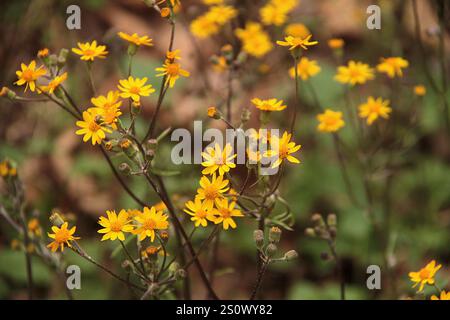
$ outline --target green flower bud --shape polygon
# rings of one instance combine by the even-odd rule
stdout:
[[[307,236],[314,237],[316,236],[315,230],[312,228],[307,228],[305,231],[305,233]]]
[[[264,244],[264,234],[262,230],[255,230],[253,234],[253,236],[255,243],[257,247],[257,248],[261,249]]]
[[[60,227],[64,224],[64,220],[62,218],[59,214],[55,212],[55,213],[52,214],[49,219],[52,224],[53,225],[59,227]]]
[[[275,226],[271,228],[269,232],[269,240],[271,243],[275,243],[275,244],[279,242],[281,237],[282,231],[281,229]]]
[[[266,248],[266,253],[267,257],[272,258],[274,256],[278,249],[276,245],[272,243],[270,243]]]
[[[131,173],[131,167],[126,163],[121,163],[118,168],[123,174],[128,175]]]
[[[294,250],[290,250],[284,254],[284,259],[286,259],[286,261],[290,261],[298,258],[298,253]]]
[[[333,227],[336,226],[337,223],[337,219],[336,214],[332,213],[327,216],[327,223],[329,227]]]

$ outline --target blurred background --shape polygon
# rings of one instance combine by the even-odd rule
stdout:
[[[344,61],[352,59],[376,65],[381,57],[400,56],[408,60],[410,65],[396,87],[383,75],[358,90],[362,98],[371,95],[389,98],[394,111],[389,123],[397,125],[383,141],[383,148],[373,160],[376,164],[373,173],[375,215],[382,220],[388,209],[389,219],[383,230],[388,246],[383,258],[367,216],[349,200],[330,135],[317,132],[315,99],[308,87],[300,85],[301,108],[295,141],[302,144],[301,165],[289,167],[280,188],[285,199],[290,203],[295,223],[292,231],[284,231],[281,246],[285,249],[296,249],[301,256],[296,261],[271,265],[263,284],[263,297],[278,299],[339,299],[339,284],[333,262],[321,260],[321,253],[328,250],[325,242],[304,236],[304,230],[311,225],[310,218],[313,213],[336,213],[338,217],[337,249],[342,259],[348,299],[401,298],[413,293],[407,274],[418,269],[428,260],[435,259],[444,265],[437,281],[444,287],[449,276],[450,252],[450,138],[444,123],[441,98],[429,87],[416,37],[411,1],[302,0],[288,21],[304,23],[321,44],[308,50],[308,57],[317,60],[323,70],[311,80],[322,106],[344,110],[344,87],[333,79],[338,65],[326,43],[332,36],[345,39]],[[38,217],[44,231],[49,229],[48,215],[56,209],[75,223],[84,247],[92,256],[120,272],[120,262],[110,256],[115,244],[100,242],[96,222],[106,209],[135,208],[136,204],[120,187],[98,150],[75,136],[75,122],[55,105],[48,103],[15,103],[3,98],[0,102],[0,160],[6,157],[17,162],[19,174],[24,183],[29,215]],[[0,85],[9,87],[22,95],[22,89],[12,86],[21,63],[33,60],[38,50],[45,47],[56,53],[62,48],[73,48],[77,43],[95,40],[108,46],[108,59],[94,63],[94,77],[98,92],[105,94],[126,74],[127,63],[126,46],[117,36],[118,31],[151,36],[155,46],[139,50],[133,65],[133,76],[146,77],[157,90],[161,80],[155,77],[154,68],[162,64],[169,40],[170,26],[158,13],[137,0],[92,0],[76,1],[81,9],[81,30],[66,30],[66,8],[74,1],[56,0],[17,0],[1,2]],[[170,126],[192,128],[193,120],[204,120],[204,127],[224,127],[206,117],[207,106],[220,104],[226,96],[226,75],[215,71],[208,59],[229,42],[232,33],[203,40],[196,39],[189,31],[189,22],[207,9],[200,1],[185,0],[178,16],[174,48],[181,49],[183,67],[191,72],[191,78],[179,80],[165,98],[157,130],[161,131]],[[284,48],[277,47],[262,59],[248,59],[234,80],[233,119],[238,122],[243,107],[252,109],[251,124],[258,125],[258,115],[249,103],[253,97],[284,99],[288,105],[294,105],[294,85],[288,74],[292,61]],[[252,236],[256,223],[246,219],[236,230],[222,233],[218,262],[218,272],[214,285],[220,297],[233,299],[247,298],[255,277],[255,247]],[[24,255],[10,244],[18,235],[0,219],[0,299],[26,299],[26,276]],[[117,299],[130,298],[120,284],[68,251],[64,255],[69,264],[79,264],[82,270],[82,289],[73,292],[76,299]],[[169,190],[180,207],[195,194],[201,168],[197,165],[173,166],[169,160],[172,144],[166,141],[160,148],[157,163],[182,173],[165,179]],[[427,63],[433,77],[440,81],[441,71],[438,56],[439,23],[436,13],[436,1],[419,0],[418,5]],[[69,78],[66,86],[78,105],[88,108],[91,93],[85,66],[71,53],[67,63]],[[33,258],[36,297],[50,299],[65,298],[63,285],[58,277],[37,258]],[[366,267],[371,264],[382,265],[386,260],[391,270],[390,278],[383,273],[382,290],[369,291],[366,287]],[[382,30],[366,29],[367,5],[375,3],[382,8]],[[364,202],[364,188],[357,165],[349,156],[347,165],[357,198]],[[144,101],[137,129],[142,136],[155,107],[157,94]],[[235,24],[258,19],[258,9],[265,1],[239,1],[246,11]],[[157,199],[141,178],[128,179],[129,186],[144,199],[156,203]],[[205,298],[205,292],[192,269],[194,298]],[[412,87],[419,84],[427,86],[427,94],[421,98],[414,96]],[[279,126],[287,128],[289,120],[281,114],[274,117]],[[273,41],[281,39],[282,27],[269,31]],[[342,138],[351,145],[355,137],[344,128]],[[446,25],[445,42],[450,51],[449,29]],[[200,243],[207,233],[198,233],[193,241]],[[399,149],[393,141],[398,138],[406,143]],[[236,173],[245,175],[245,168],[237,168]],[[117,157],[113,161],[118,164],[124,159]],[[375,135],[382,127],[374,127]]]

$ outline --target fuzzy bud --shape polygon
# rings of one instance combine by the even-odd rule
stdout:
[[[314,237],[316,236],[315,230],[312,228],[307,228],[305,231],[305,233],[307,236]]]
[[[212,106],[210,107],[208,107],[207,114],[209,118],[215,119],[217,120],[221,119],[222,115],[221,113],[216,107]]]
[[[245,123],[249,121],[250,120],[251,112],[248,108],[244,108],[241,115],[241,122]]]
[[[320,226],[320,227],[325,225],[325,223],[322,217],[319,213],[316,213],[312,215],[311,220],[316,226]]]
[[[264,234],[262,230],[255,230],[253,234],[253,236],[255,243],[257,247],[258,248],[262,248],[262,247],[264,244]]]
[[[275,244],[279,242],[281,237],[282,231],[281,229],[275,226],[271,228],[269,232],[269,240],[271,243],[275,243]]]
[[[266,255],[270,258],[272,258],[274,256],[278,249],[276,245],[272,243],[270,243],[266,248]]]
[[[179,268],[175,273],[174,275],[176,280],[181,280],[185,278],[186,278],[187,274],[187,272],[183,269]]]
[[[327,216],[327,223],[329,227],[335,227],[337,224],[337,219],[336,214],[332,213]]]
[[[121,163],[118,168],[123,174],[128,175],[131,173],[131,168],[128,164],[124,162],[125,163]]]
[[[290,250],[284,254],[284,259],[287,259],[285,260],[290,261],[298,258],[298,253],[294,250]]]
[[[55,212],[55,213],[52,214],[49,219],[52,224],[53,225],[59,227],[60,227],[64,224],[64,220],[62,218],[59,214]]]

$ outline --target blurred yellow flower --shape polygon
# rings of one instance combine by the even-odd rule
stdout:
[[[164,66],[154,69],[159,72],[161,72],[155,76],[166,76],[165,86],[169,85],[170,89],[171,88],[175,85],[176,80],[181,76],[185,77],[189,77],[190,75],[191,74],[187,71],[182,69],[181,68],[180,64],[166,60],[163,65]]]
[[[250,101],[260,110],[265,111],[280,111],[284,110],[287,106],[283,104],[283,100],[279,100],[275,99],[276,98],[266,100],[262,100],[258,98],[255,98]]]
[[[436,265],[436,261],[432,259],[432,261],[428,263],[425,267],[416,272],[410,272],[409,275],[411,281],[415,283],[413,286],[413,288],[420,284],[418,291],[419,292],[423,291],[423,289],[426,284],[432,285],[436,282],[435,281],[434,277],[437,272],[442,266],[443,265]]]
[[[203,3],[207,5],[212,5],[223,4],[224,2],[224,0],[203,0]]]
[[[265,152],[262,156],[269,157],[277,157],[276,161],[272,164],[272,168],[278,167],[285,159],[292,163],[301,163],[298,159],[291,155],[296,152],[301,148],[301,145],[296,145],[295,142],[290,141],[292,134],[288,134],[287,132],[284,132],[281,138],[275,135],[271,136],[271,149]]]
[[[168,216],[161,211],[156,211],[155,207],[147,208],[149,207],[144,207],[143,213],[133,218],[137,221],[138,225],[137,229],[133,230],[132,233],[139,235],[139,240],[142,241],[147,237],[149,237],[152,243],[154,240],[156,231],[168,229],[169,225]]]
[[[370,96],[367,101],[359,106],[359,116],[362,118],[367,118],[367,124],[370,125],[377,119],[380,117],[387,119],[389,118],[389,113],[393,112],[389,105],[389,100],[385,100],[384,102],[382,98],[375,99]]]
[[[190,220],[194,222],[195,227],[201,226],[206,227],[209,221],[214,221],[215,218],[211,211],[212,211],[212,207],[207,204],[206,201],[203,201],[197,197],[193,200],[195,201],[190,201],[186,202],[184,211],[191,216]]]
[[[50,94],[54,94],[53,93],[67,78],[67,72],[66,72],[59,76],[57,76],[53,79],[45,86],[40,87],[41,90]]]
[[[218,33],[220,29],[218,23],[210,18],[208,15],[202,15],[193,20],[190,25],[190,30],[193,35],[199,38],[206,38],[210,36]]]
[[[95,40],[90,43],[89,42],[83,43],[77,43],[78,47],[79,48],[72,48],[72,52],[76,54],[81,56],[80,59],[86,61],[94,61],[95,58],[105,58],[108,53],[108,51],[106,51],[106,46],[102,45],[97,45],[97,41]]]
[[[70,242],[81,238],[74,236],[76,230],[76,226],[75,226],[68,230],[68,223],[64,222],[60,228],[56,226],[52,226],[51,230],[55,233],[48,233],[48,238],[55,239],[51,243],[46,246],[52,250],[50,251],[55,252],[59,249],[64,252],[64,244],[71,248],[71,244]]]
[[[196,197],[200,199],[200,200],[204,200],[205,204],[209,207],[213,206],[215,201],[223,197],[223,193],[224,193],[229,189],[228,185],[229,181],[225,179],[221,176],[216,177],[216,173],[213,173],[210,181],[207,176],[202,176],[199,182],[201,188],[198,188]]]
[[[125,240],[124,232],[130,232],[133,230],[133,226],[130,222],[128,213],[122,208],[117,216],[116,212],[113,210],[106,210],[107,217],[101,216],[99,219],[98,224],[104,227],[97,232],[101,234],[104,234],[101,241],[109,240],[113,241],[117,239],[121,241]]]
[[[99,144],[106,138],[105,132],[110,133],[111,131],[105,127],[103,122],[99,114],[94,108],[90,108],[82,113],[83,120],[77,121],[76,125],[82,128],[76,131],[76,135],[84,135],[83,140],[85,143],[91,138],[92,145]]]
[[[41,227],[38,219],[37,218],[33,218],[29,220],[27,226],[30,233],[39,237],[42,233]]]
[[[402,77],[403,75],[402,69],[408,67],[410,63],[406,60],[400,57],[390,57],[388,58],[381,58],[381,62],[377,66],[377,68],[378,72],[387,74],[389,78],[394,78],[395,76]]]
[[[14,176],[17,174],[17,170],[16,168],[11,166],[10,162],[7,160],[3,160],[5,161],[0,162],[0,176],[4,177],[9,176]]]
[[[231,168],[235,168],[236,164],[232,160],[238,156],[236,154],[232,155],[232,148],[230,144],[226,144],[222,151],[222,148],[217,142],[214,147],[215,148],[209,147],[206,148],[206,152],[202,152],[202,156],[205,160],[201,165],[207,168],[202,170],[202,174],[206,175],[210,175],[218,171],[221,176],[230,171]]]
[[[155,91],[151,84],[145,85],[148,79],[147,77],[141,78],[134,78],[131,76],[129,76],[128,79],[123,79],[119,81],[118,89],[123,92],[120,93],[120,97],[125,98],[130,98],[134,101],[140,101],[140,97],[146,97]]]
[[[313,46],[318,44],[318,41],[308,41],[311,39],[312,35],[311,34],[303,38],[290,36],[286,36],[284,41],[276,41],[277,44],[281,46],[285,46],[289,47],[289,50],[293,50],[299,48],[303,48],[301,49],[307,50],[309,46]]]
[[[153,46],[152,39],[147,36],[140,36],[136,33],[134,33],[131,35],[128,34],[123,32],[118,32],[118,36],[124,40],[128,42],[137,46],[142,46],[140,45],[147,46]]]
[[[43,58],[48,56],[49,54],[49,50],[48,48],[44,48],[40,50],[39,50],[37,54],[38,57]]]
[[[339,66],[337,74],[334,79],[341,83],[353,85],[358,84],[365,84],[368,80],[372,80],[374,77],[373,69],[367,64],[361,62],[349,61],[348,66]]]
[[[238,217],[243,217],[244,215],[240,210],[236,208],[236,204],[234,201],[230,202],[225,198],[216,201],[216,208],[211,209],[214,216],[214,224],[222,224],[223,230],[228,230],[230,227],[234,229],[237,227],[236,223],[233,218]]]
[[[425,96],[427,91],[425,86],[421,85],[418,85],[414,87],[414,94],[417,96]]]
[[[46,74],[46,70],[41,66],[36,69],[36,64],[35,60],[32,60],[29,64],[28,66],[23,63],[21,65],[21,70],[15,72],[18,78],[18,79],[15,83],[16,85],[21,86],[25,84],[26,84],[25,92],[29,86],[31,91],[34,92],[36,87],[36,80]]]
[[[442,290],[439,297],[435,296],[437,295],[432,295],[431,298],[431,300],[450,300],[450,292],[446,292],[443,290]]]
[[[269,3],[262,7],[259,11],[262,23],[266,25],[271,25],[280,26],[284,24],[288,18],[287,15],[288,12],[281,7],[275,5],[270,2]]]
[[[344,45],[345,43],[343,39],[341,38],[332,38],[330,39],[329,39],[327,43],[328,43],[329,48],[334,49],[341,49]]]
[[[229,21],[237,16],[238,12],[234,7],[227,5],[219,5],[215,6],[212,6],[206,14],[206,15],[211,21],[215,21],[218,25],[223,25],[227,23]]]
[[[310,60],[306,57],[302,57],[298,63],[297,66],[297,71],[298,75],[301,79],[305,81],[319,73],[321,70],[320,66],[319,66],[315,60]],[[295,68],[293,67],[289,69],[289,74],[291,78],[295,78]]]
[[[317,118],[319,122],[317,129],[322,132],[335,132],[337,131],[345,125],[345,123],[343,119],[343,113],[339,111],[335,111],[328,109],[326,109],[324,113],[317,115]]]
[[[240,28],[235,30],[235,35],[239,38],[242,43],[242,47],[243,51],[252,56],[259,58],[263,56],[269,52],[273,47],[273,45],[271,41],[268,33],[264,31],[261,24],[254,22],[247,22],[244,29]]]
[[[292,24],[288,24],[284,30],[284,32],[286,36],[290,36],[298,38],[305,38],[311,34],[310,30],[303,24],[301,23],[290,23]]]

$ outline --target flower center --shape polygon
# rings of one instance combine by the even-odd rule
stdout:
[[[430,274],[429,270],[425,269],[422,269],[419,273],[420,278],[423,279],[428,279],[430,275]]]
[[[280,146],[279,155],[279,156],[281,159],[286,158],[286,157],[288,154],[288,149],[287,145],[284,144]]]
[[[143,228],[148,230],[152,230],[156,228],[156,222],[152,219],[148,219],[144,222],[143,227]]]
[[[117,232],[121,231],[122,227],[122,225],[118,220],[114,221],[110,223],[110,227],[111,231],[116,232]]]
[[[224,219],[232,217],[231,216],[231,211],[229,209],[225,208],[221,208],[219,211],[221,215]]]
[[[89,130],[93,132],[95,132],[99,130],[101,128],[100,125],[98,125],[95,121],[91,121],[89,124]]]
[[[139,94],[140,90],[140,88],[136,86],[132,87],[131,87],[129,91],[134,94]]]
[[[88,50],[84,50],[84,52],[83,52],[85,56],[91,56],[95,55],[95,51],[91,49],[86,49]]]
[[[55,241],[58,243],[63,243],[68,241],[70,237],[68,230],[65,230],[63,229],[61,230],[55,234]]]
[[[212,185],[208,186],[204,189],[204,191],[206,199],[211,200],[213,200],[217,198],[218,196],[218,191],[216,187]]]
[[[200,209],[197,213],[197,217],[202,219],[206,217],[207,215],[207,214],[206,210],[201,209],[201,211]]]
[[[33,76],[33,71],[31,70],[25,70],[22,75],[22,78],[27,81],[32,81],[34,77]]]
[[[178,64],[174,63],[167,65],[167,72],[169,75],[170,76],[177,76],[179,74],[179,70],[180,68]]]

